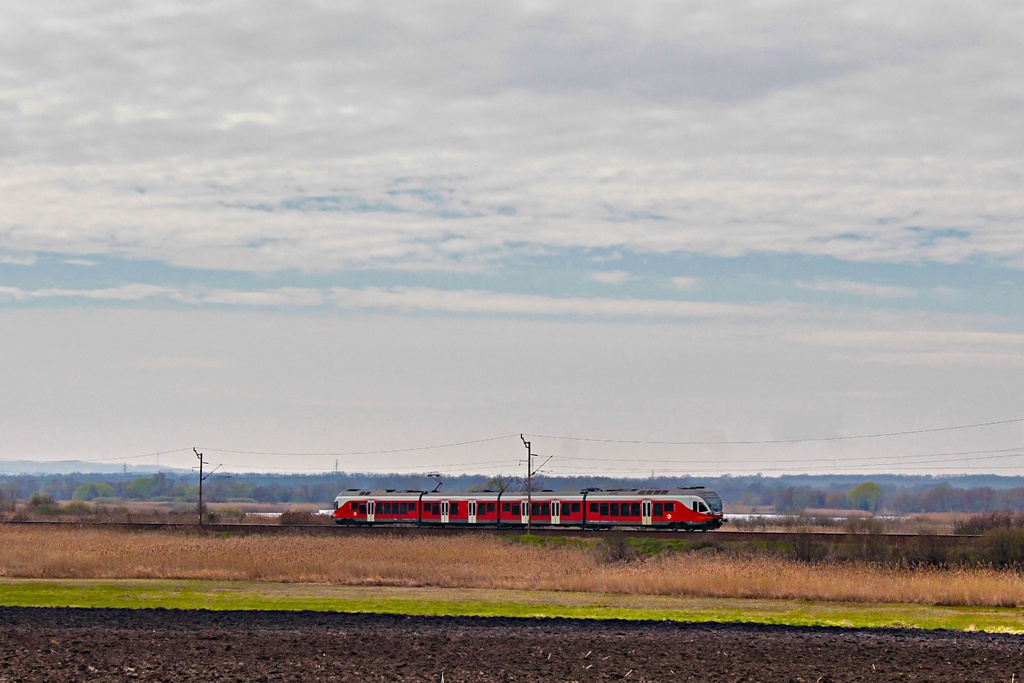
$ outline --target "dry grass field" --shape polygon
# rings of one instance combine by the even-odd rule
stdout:
[[[116,530],[45,529],[0,525],[0,576],[15,578],[140,579],[197,579],[327,583],[348,585],[551,590],[658,596],[816,600],[843,602],[882,602],[977,606],[1024,606],[1024,578],[1018,571],[982,569],[898,569],[857,563],[811,564],[769,557],[742,557],[705,550],[660,555],[628,562],[611,561],[596,549],[578,546],[540,547],[477,534],[448,537],[389,537],[217,536],[186,533],[129,532]]]

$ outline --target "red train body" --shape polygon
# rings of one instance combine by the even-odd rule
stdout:
[[[497,527],[524,527],[528,524],[541,527],[573,527],[599,529],[632,527],[706,531],[719,528],[724,522],[722,499],[714,492],[700,487],[663,489],[621,489],[613,490],[587,489],[578,494],[560,494],[549,491],[534,492],[529,501],[525,493],[504,493],[488,492],[448,494],[438,492],[352,489],[341,493],[335,499],[334,520],[341,525],[384,525],[395,524],[424,526]]]

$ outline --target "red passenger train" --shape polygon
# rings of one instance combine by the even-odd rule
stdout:
[[[353,489],[340,493],[334,501],[334,519],[338,525],[388,525],[451,526],[479,528],[503,528],[533,526],[602,529],[618,527],[654,528],[691,531],[706,531],[719,528],[724,522],[722,500],[718,494],[702,487],[663,489],[586,489],[577,494],[558,494],[551,491],[534,492],[529,503],[526,493],[471,492],[447,495],[439,492]]]

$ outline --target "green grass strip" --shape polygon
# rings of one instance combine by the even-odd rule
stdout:
[[[857,627],[906,627],[1024,633],[1024,612],[1011,608],[933,606],[929,605],[837,603],[783,600],[686,598],[505,590],[372,587],[313,584],[168,580],[40,580],[4,579],[0,581],[0,604],[8,606],[204,609],[223,610],[305,610],[416,615],[537,617],[749,623],[788,625]]]

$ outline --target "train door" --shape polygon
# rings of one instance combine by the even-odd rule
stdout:
[[[375,521],[375,501],[371,500],[367,502],[367,522],[371,522],[371,523]]]
[[[560,523],[560,501],[551,501],[551,524],[556,525]]]
[[[468,524],[476,524],[477,506],[477,501],[469,501],[467,505],[468,511]]]
[[[441,502],[441,521],[444,525],[449,523],[449,518],[450,508],[449,501],[445,500]]]
[[[523,500],[521,506],[521,523],[525,525],[528,523],[530,516],[529,503],[525,500]]]
[[[641,503],[642,521],[642,525],[648,526],[652,524],[652,504],[650,500],[643,500]]]

